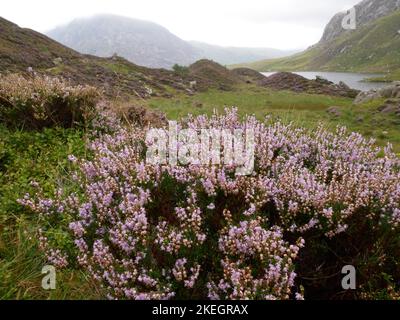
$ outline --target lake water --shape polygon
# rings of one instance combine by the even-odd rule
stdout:
[[[364,78],[365,79],[383,76],[380,74],[370,74],[354,73],[332,72],[292,72],[302,76],[308,79],[312,80],[319,76],[337,84],[342,81],[352,88],[363,91],[367,91],[373,89],[378,89],[384,87],[388,85],[387,83],[373,82],[363,82]],[[269,76],[274,74],[277,72],[263,72],[262,75]]]

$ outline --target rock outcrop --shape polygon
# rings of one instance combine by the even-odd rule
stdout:
[[[378,108],[378,111],[382,113],[389,114],[395,114],[398,116],[400,116],[400,99],[387,99],[384,104]]]
[[[370,102],[374,100],[381,99],[386,99],[382,105],[378,107],[377,111],[381,113],[388,114],[394,114],[400,117],[400,81],[398,81],[386,87],[379,90],[371,90],[366,92],[362,92],[358,95],[354,101],[354,104],[362,104]]]
[[[400,9],[400,0],[364,0],[355,6],[356,18],[356,24],[358,28],[368,24],[373,21],[390,14],[395,11]],[[326,27],[320,43],[325,43],[335,39],[343,33],[347,31],[342,26],[343,18],[349,13],[345,12],[341,12],[334,16]]]
[[[372,90],[364,92],[360,92],[354,101],[354,104],[363,104],[378,99],[400,99],[400,81],[396,81],[386,87],[383,88],[378,90]]]
[[[262,86],[267,87],[278,90],[288,90],[301,93],[320,94],[345,97],[354,98],[358,95],[359,91],[354,89],[349,88],[347,85],[342,82],[340,84],[336,84],[325,79],[319,77],[314,80],[310,80],[303,77],[299,75],[287,72],[280,72],[267,77],[258,83]]]

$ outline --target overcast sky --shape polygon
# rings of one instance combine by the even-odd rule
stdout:
[[[361,0],[140,0],[70,0],[66,1],[50,0],[7,0],[2,3],[0,16],[14,22],[23,27],[29,27],[42,33],[58,25],[67,23],[75,18],[89,16],[101,13],[115,14],[152,21],[162,25],[181,38],[187,40],[195,40],[227,46],[268,47],[283,49],[300,49],[316,43],[321,37],[324,27],[335,13],[348,9]]]

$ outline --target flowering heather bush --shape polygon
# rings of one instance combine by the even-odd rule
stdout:
[[[59,267],[80,266],[103,285],[109,299],[303,299],[303,291],[306,298],[333,298],[340,292],[341,270],[344,265],[353,264],[359,272],[358,283],[363,291],[384,289],[388,284],[382,280],[382,274],[390,275],[395,280],[399,278],[400,241],[398,235],[400,224],[400,161],[387,147],[383,152],[356,133],[347,134],[343,128],[332,134],[320,128],[312,132],[279,123],[258,122],[253,116],[241,121],[234,108],[221,115],[189,117],[183,124],[191,128],[240,129],[253,128],[256,137],[255,172],[249,176],[235,176],[235,166],[210,166],[190,165],[174,167],[167,165],[150,165],[145,163],[145,132],[139,128],[119,128],[116,133],[101,136],[93,140],[89,146],[92,153],[90,160],[69,157],[76,171],[72,175],[74,183],[63,186],[52,199],[41,198],[39,185],[36,197],[25,196],[20,202],[42,216],[41,242],[50,262]]]
[[[0,121],[11,127],[18,127],[22,126],[29,129],[40,129],[46,127],[58,126],[65,127],[72,127],[78,124],[82,124],[89,123],[96,114],[95,107],[99,99],[100,95],[96,88],[88,86],[71,86],[63,80],[56,78],[51,78],[44,76],[35,76],[31,78],[26,78],[16,74],[0,77]]]

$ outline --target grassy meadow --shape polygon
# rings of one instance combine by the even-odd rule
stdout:
[[[339,125],[345,126],[351,131],[355,131],[377,140],[377,145],[384,146],[389,142],[393,144],[395,150],[400,154],[400,119],[394,115],[382,114],[376,110],[384,102],[379,100],[363,105],[353,105],[353,99],[320,95],[315,95],[285,91],[278,91],[257,87],[242,87],[235,91],[224,91],[212,90],[192,96],[182,95],[171,99],[163,98],[154,98],[143,103],[148,107],[164,112],[169,119],[177,119],[190,113],[194,115],[205,114],[211,114],[215,108],[220,112],[226,107],[237,106],[241,115],[254,114],[257,118],[262,119],[268,115],[286,122],[292,122],[296,125],[312,129],[322,123],[326,127],[333,130]],[[336,115],[326,112],[332,106],[340,112]]]

